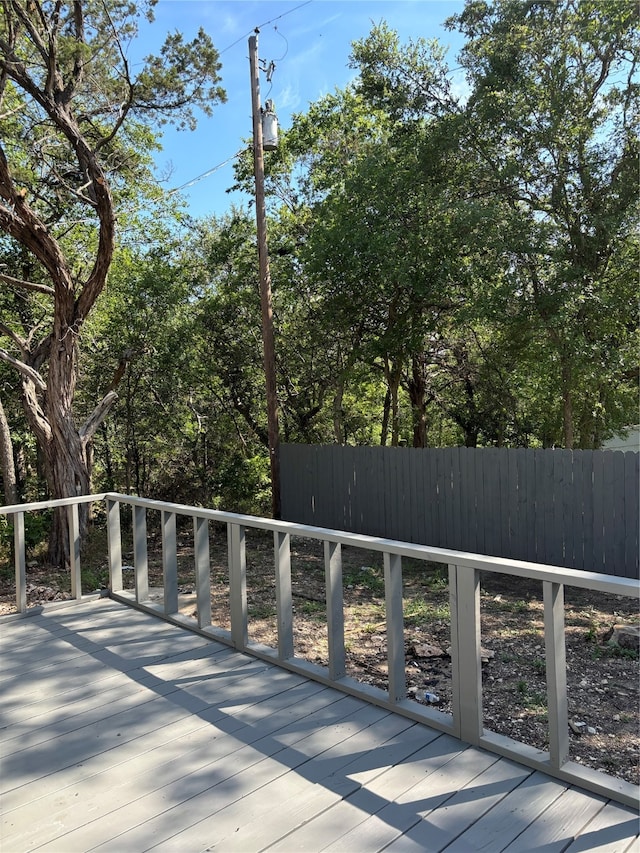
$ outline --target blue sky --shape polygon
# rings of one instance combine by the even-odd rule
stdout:
[[[248,37],[259,26],[259,59],[275,62],[276,67],[271,86],[261,74],[261,101],[273,98],[281,128],[289,127],[292,113],[304,112],[309,104],[328,92],[346,85],[355,73],[348,66],[351,42],[366,37],[374,23],[383,20],[400,35],[402,41],[417,37],[436,38],[450,47],[449,59],[452,65],[461,45],[460,36],[442,27],[444,19],[464,8],[461,0],[277,0],[158,0],[153,25],[141,24],[139,39],[130,50],[132,58],[157,51],[167,32],[178,30],[188,39],[192,39],[201,25],[210,36],[220,53],[222,84],[227,93],[228,103],[216,107],[212,118],[201,117],[196,132],[179,132],[167,127],[162,142],[164,150],[155,157],[159,175],[170,188],[180,187],[232,157],[252,135]],[[194,216],[223,215],[233,203],[246,204],[246,196],[225,193],[234,178],[230,162],[183,190],[190,211]]]

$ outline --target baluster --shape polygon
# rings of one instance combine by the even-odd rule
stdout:
[[[149,600],[148,569],[147,531],[146,508],[142,506],[133,505],[133,512],[134,563],[135,571],[135,583],[136,601],[140,602]]]
[[[169,615],[178,612],[177,554],[176,513],[163,510],[161,514],[162,532],[163,582],[164,592],[164,614]]]
[[[200,517],[194,517],[194,553],[197,599],[197,618],[199,628],[211,626],[211,601],[209,529],[208,520]]]
[[[276,584],[276,597],[278,640],[278,654],[280,660],[286,660],[294,656],[292,595],[291,579],[290,534],[274,530],[274,549]]]
[[[120,516],[120,505],[119,501],[107,499],[107,537],[109,566],[110,588],[112,592],[120,592],[123,588],[122,559],[121,529]]]
[[[77,502],[67,506],[67,513],[69,536],[69,551],[71,582],[71,593],[73,598],[77,600],[82,598],[80,554],[79,508]]]
[[[246,578],[246,554],[245,529],[241,525],[230,523],[227,525],[228,531],[230,601],[231,631],[232,641],[236,648],[242,649],[246,648],[248,640]]]
[[[345,660],[344,626],[343,583],[341,548],[341,544],[324,541],[325,580],[326,586],[327,616],[328,648],[329,656],[329,675],[332,680],[337,680],[345,676],[346,671]]]
[[[397,702],[406,698],[406,682],[404,640],[402,570],[401,555],[384,552],[384,567],[386,614],[387,647],[389,682],[389,697],[392,702]]]
[[[480,580],[478,571],[467,567],[449,566],[451,610],[452,658],[452,678],[454,725],[456,731],[462,739],[472,744],[478,744],[483,731],[482,708],[482,695],[480,611]]]
[[[549,726],[549,753],[552,766],[559,768],[568,761],[569,753],[568,720],[564,610],[564,585],[543,580],[544,619],[545,629],[547,699]]]
[[[14,538],[14,552],[15,572],[16,594],[16,605],[17,611],[21,613],[26,611],[27,607],[26,578],[25,526],[24,512],[17,512],[13,514]]]

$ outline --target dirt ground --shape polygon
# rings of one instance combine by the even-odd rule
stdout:
[[[637,784],[639,780],[640,741],[639,722],[640,667],[637,652],[606,642],[613,625],[639,625],[638,600],[565,588],[567,678],[570,731],[570,759]],[[484,727],[545,750],[548,745],[542,591],[541,584],[487,573],[481,580]],[[451,711],[450,618],[446,566],[403,559],[406,676],[408,697],[446,712]],[[347,674],[366,683],[387,688],[386,641],[382,555],[358,549],[342,548]],[[296,655],[323,666],[328,662],[322,544],[299,538],[292,538],[292,581],[294,600],[294,642]],[[259,531],[247,531],[247,590],[250,639],[276,647],[277,636],[272,538]],[[226,530],[212,529],[211,542],[212,624],[229,629]],[[29,605],[70,597],[68,575],[49,568],[32,558],[27,573]],[[193,614],[194,573],[191,535],[187,529],[179,535],[179,591],[188,613]],[[83,591],[108,585],[104,543],[97,541],[83,558]],[[12,567],[0,565],[0,614],[15,610]],[[162,587],[160,539],[150,530],[149,586]],[[133,568],[124,568],[124,586],[133,587]],[[134,562],[124,543],[123,562]]]

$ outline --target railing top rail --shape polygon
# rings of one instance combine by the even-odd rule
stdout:
[[[636,579],[621,577],[569,568],[465,552],[354,533],[260,517],[143,498],[112,492],[26,504],[0,507],[0,514],[4,514],[45,509],[49,507],[97,501],[108,499],[133,506],[140,506],[151,510],[168,512],[259,529],[282,532],[302,537],[318,539],[380,552],[392,552],[403,557],[454,565],[504,574],[512,574],[538,581],[549,581],[629,597],[640,597],[640,585]]]
[[[13,505],[0,506],[0,515],[8,515],[21,512],[40,511],[59,506],[64,506],[82,503],[90,503],[104,500],[107,493],[99,493],[99,494],[75,496],[66,498],[49,500]]]

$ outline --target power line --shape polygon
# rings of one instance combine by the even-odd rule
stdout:
[[[240,37],[235,41],[219,52],[219,56],[223,54],[245,39],[253,33],[261,28],[278,20],[310,4],[314,0],[304,0],[306,1],[293,8],[271,19],[260,24]]]
[[[223,54],[235,46],[253,33],[258,31],[262,27],[266,26],[310,4],[314,0],[306,0],[297,6],[271,19],[260,24],[240,37],[235,41],[219,52],[218,56]],[[173,194],[193,185],[203,179],[209,176],[236,158],[245,149],[239,151],[222,162],[203,173],[180,186],[174,188],[169,191],[169,195]],[[278,34],[285,40],[286,46],[285,57],[288,51],[288,44],[286,39],[278,30]]]
[[[243,152],[244,148],[243,148],[220,163],[198,176],[190,180],[182,185],[172,189],[167,193],[170,195],[180,191],[192,185],[209,176],[219,169],[226,165],[237,157]]]

